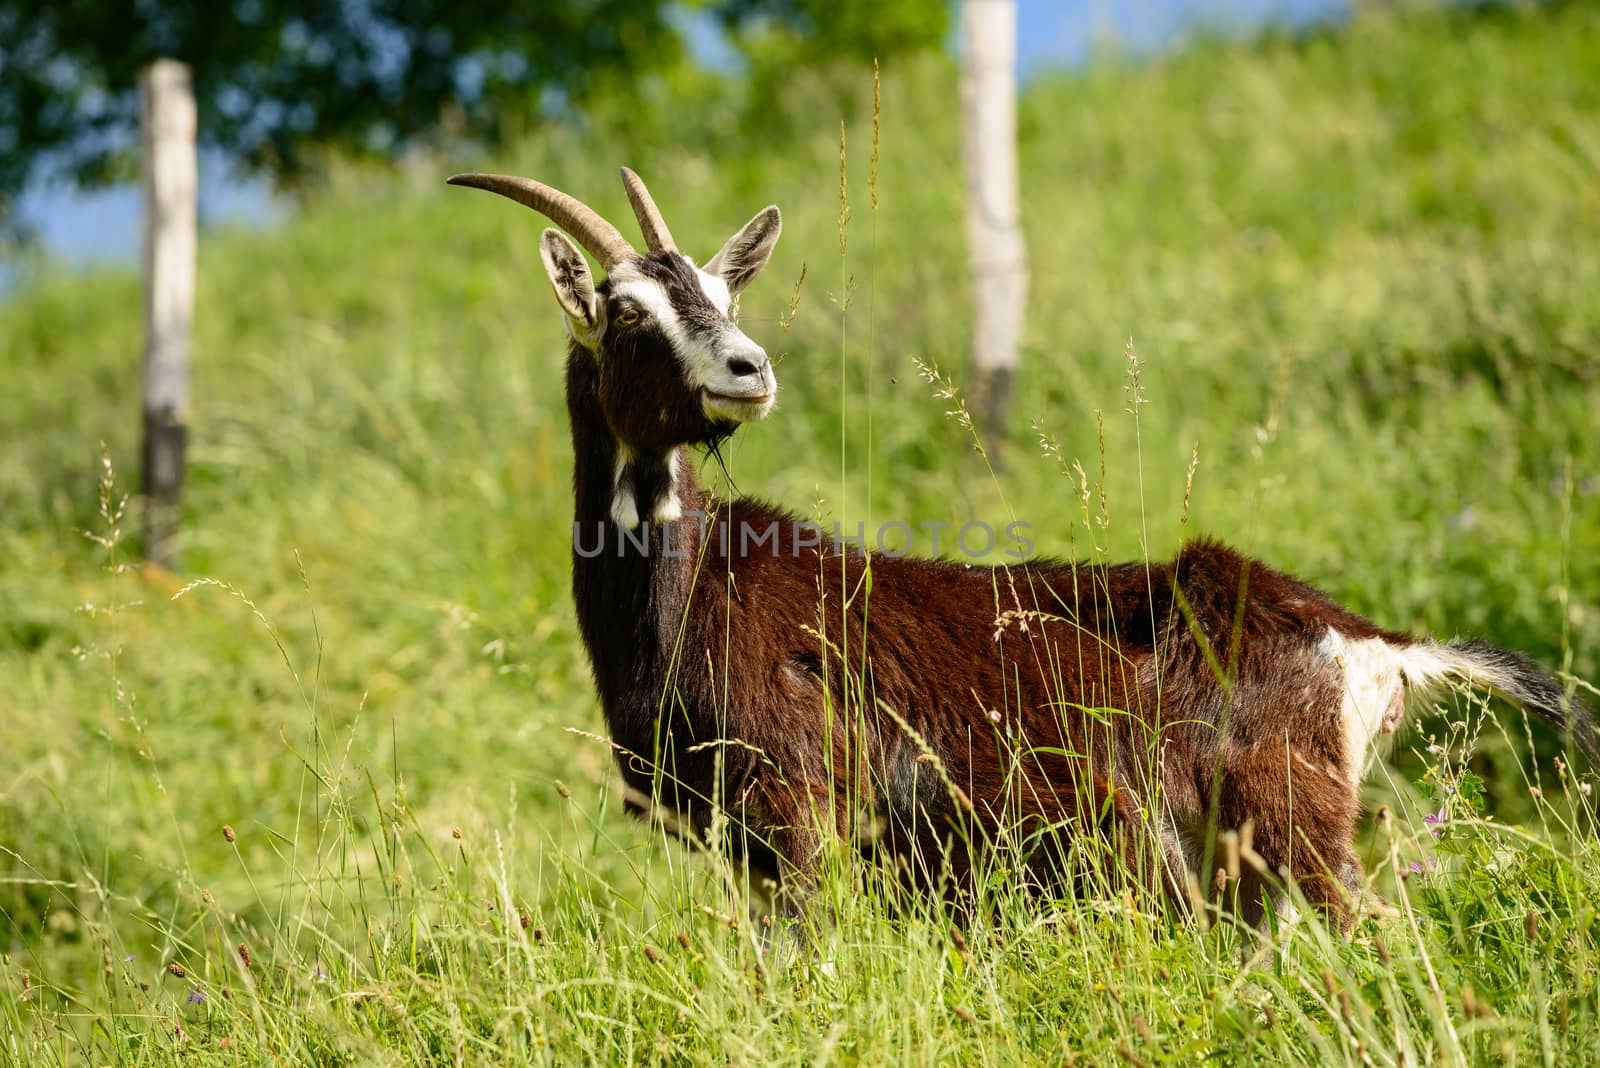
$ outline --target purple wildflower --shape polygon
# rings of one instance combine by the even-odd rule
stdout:
[[[1419,861],[1411,861],[1408,866],[1408,870],[1414,874],[1421,874],[1425,873],[1426,869]]]
[[[135,956],[131,954],[124,958],[125,963],[134,961]]]
[[[202,990],[196,989],[190,992],[186,999],[186,1004],[195,1004],[202,1003],[207,999],[205,994]]]
[[[1446,818],[1445,809],[1442,809],[1424,816],[1423,822],[1430,827],[1435,838],[1441,837],[1443,833],[1443,828]]]

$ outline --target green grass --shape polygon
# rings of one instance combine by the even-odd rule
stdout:
[[[833,858],[820,963],[775,967],[758,953],[760,913],[731,898],[717,867],[624,816],[607,747],[589,680],[567,593],[570,477],[558,317],[539,264],[533,217],[441,183],[456,159],[391,173],[342,170],[294,221],[273,235],[209,234],[203,245],[183,575],[132,568],[134,519],[100,516],[101,440],[116,471],[111,514],[137,469],[138,280],[120,271],[39,279],[0,309],[0,731],[1,1060],[17,1064],[808,1063],[1278,1063],[1588,1063],[1600,1039],[1599,865],[1591,803],[1505,708],[1495,728],[1464,695],[1413,733],[1370,791],[1393,815],[1363,831],[1362,852],[1389,907],[1344,941],[1308,919],[1275,933],[1273,950],[1247,968],[1236,933],[1149,909],[1084,847],[1085,895],[1056,903],[1022,899],[999,873],[958,943],[934,908],[887,909],[876,876]],[[743,302],[746,329],[782,359],[783,406],[735,440],[729,463],[740,488],[828,519],[1029,520],[1042,553],[1159,558],[1192,533],[1211,532],[1308,579],[1388,627],[1482,636],[1593,682],[1600,667],[1600,13],[1576,3],[1543,13],[1375,15],[1301,41],[1198,45],[1144,67],[1107,63],[1029,87],[1020,105],[1033,298],[1009,462],[994,480],[916,370],[916,355],[962,377],[968,302],[954,71],[935,61],[886,70],[874,210],[869,82],[797,76],[790,105],[762,131],[712,113],[676,141],[665,103],[647,138],[602,113],[588,134],[551,133],[494,165],[549,179],[624,219],[618,162],[643,172],[689,250],[706,256],[759,206],[778,201],[787,225],[775,262]],[[839,108],[848,125],[848,247],[839,251]],[[1089,472],[1092,500],[1039,444],[1042,432]],[[1129,405],[1129,338],[1147,405]],[[1449,796],[1442,838],[1420,818]],[[1185,478],[1196,441],[1200,459],[1184,524]]]

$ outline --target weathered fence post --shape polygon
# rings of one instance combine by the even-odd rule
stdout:
[[[145,345],[143,363],[143,477],[144,555],[148,561],[166,567],[174,566],[187,429],[190,346],[196,278],[196,213],[197,209],[196,110],[189,68],[178,61],[163,59],[151,63],[140,76],[144,229]]]
[[[1020,361],[1019,348],[1024,318],[1027,270],[1019,216],[1016,117],[1017,16],[1014,0],[967,0],[962,6],[964,139],[967,185],[966,225],[974,290],[973,397],[978,429],[993,460],[999,462],[998,444],[1003,440],[1013,380]]]

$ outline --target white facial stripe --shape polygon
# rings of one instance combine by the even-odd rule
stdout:
[[[635,272],[634,277],[614,285],[613,292],[638,304],[657,322],[663,333],[673,345],[675,350],[681,352],[686,336],[678,316],[662,286],[658,282],[638,276]]]
[[[688,331],[662,285],[639,271],[632,263],[621,264],[610,274],[611,293],[635,303],[653,318],[678,360],[688,387],[706,391],[707,413],[734,423],[765,415],[777,386],[763,351],[730,321],[723,321],[717,329]],[[695,274],[705,298],[725,316],[733,301],[733,294],[721,276],[696,269]],[[737,374],[729,366],[734,359],[763,368],[759,377],[751,376],[747,370]]]
[[[726,315],[732,303],[732,295],[725,281],[718,275],[697,269],[696,275],[707,298],[719,311]]]
[[[700,333],[691,336],[685,329],[664,288],[657,282],[641,275],[628,264],[612,274],[614,294],[634,301],[652,317],[670,343],[691,382],[700,388],[714,383],[723,362],[718,356],[714,341]],[[697,271],[703,290],[707,287],[707,276]],[[707,298],[717,303],[712,289],[707,289]],[[722,297],[726,301],[728,292],[723,284]],[[720,284],[720,280],[712,279],[713,283]],[[718,307],[725,311],[725,304]]]

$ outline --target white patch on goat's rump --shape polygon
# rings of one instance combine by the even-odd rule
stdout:
[[[1341,674],[1342,699],[1340,712],[1345,738],[1345,770],[1352,782],[1358,781],[1369,766],[1374,752],[1374,741],[1382,734],[1394,733],[1404,712],[1406,675],[1405,653],[1379,638],[1351,638],[1330,627],[1318,649],[1319,653],[1336,664]]]
[[[1408,698],[1419,699],[1449,676],[1495,689],[1503,683],[1493,673],[1447,646],[1424,640],[1397,646],[1379,638],[1351,638],[1330,627],[1317,651],[1340,667],[1343,693],[1341,712],[1346,738],[1346,762],[1352,780],[1358,781],[1370,764],[1375,739],[1395,732],[1402,721]]]

